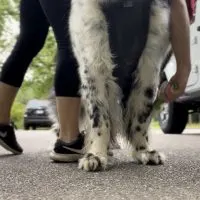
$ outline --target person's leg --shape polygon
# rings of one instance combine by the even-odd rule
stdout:
[[[57,107],[59,121],[60,125],[60,129],[59,138],[64,141],[67,142],[71,142],[73,141],[78,137],[79,133],[79,117],[80,101],[80,97],[78,96],[79,84],[79,79],[77,69],[77,64],[75,59],[72,54],[71,50],[71,46],[69,43],[65,43],[66,47],[62,48],[62,44],[60,49],[58,50],[59,54],[55,80],[55,87]],[[64,34],[67,35],[67,33]]]
[[[11,86],[11,85],[0,82],[0,124],[9,124],[10,122],[10,114],[12,105],[18,90],[18,87]]]
[[[64,141],[67,142],[71,142],[76,140],[79,134],[79,116],[80,102],[80,98],[68,97],[57,97],[57,107],[60,125],[61,125],[60,128],[59,138]],[[67,114],[67,118],[66,116]]]
[[[40,0],[42,6],[51,26],[52,26],[56,39],[58,46],[58,60],[55,79],[55,88],[57,107],[60,129],[59,135],[59,139],[55,146],[53,154],[51,154],[51,159],[58,161],[76,161],[79,156],[72,154],[74,153],[63,149],[61,146],[64,145],[65,149],[69,146],[77,149],[81,149],[83,144],[83,138],[80,139],[79,134],[79,120],[80,98],[78,94],[79,86],[79,78],[77,68],[77,63],[74,57],[71,49],[71,45],[68,30],[68,20],[70,9],[71,1],[67,0],[62,0],[58,1],[52,0]]]
[[[169,101],[173,101],[182,94],[185,90],[190,72],[191,68],[190,44],[190,22],[186,4],[185,0],[171,0],[171,24],[170,28],[171,32],[171,38],[172,48],[176,59],[177,65],[177,70],[175,76],[170,80],[170,84],[176,84],[178,87],[176,91],[174,90],[168,90],[167,94],[168,98]]]
[[[38,1],[39,0],[22,0],[20,4],[20,33],[16,44],[13,50],[3,66],[0,79],[0,131],[4,132],[8,129],[11,131],[11,128],[9,128],[10,120],[10,116],[11,108],[19,87],[20,87],[23,81],[24,76],[29,65],[32,60],[40,50],[43,46],[48,32],[49,25],[43,12]],[[14,153],[21,153],[20,148],[17,148],[18,144],[14,145],[15,138],[11,138],[7,140],[0,138],[0,144],[6,148]],[[12,135],[14,135],[14,131],[12,131]]]

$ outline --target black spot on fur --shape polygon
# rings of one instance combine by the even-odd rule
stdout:
[[[127,127],[127,134],[130,135],[131,134],[131,130],[132,122],[130,120]]]
[[[83,57],[83,61],[85,65],[85,67],[88,63],[88,59],[85,57]]]
[[[93,141],[91,141],[91,144],[93,144]]]
[[[141,151],[147,149],[143,146],[139,146],[141,147],[136,147],[136,151]]]
[[[139,147],[139,150],[143,150],[147,149],[143,146]]]
[[[147,112],[143,112],[144,122],[146,122],[147,118],[151,115],[151,111],[147,110],[145,111]]]
[[[90,85],[89,89],[92,91],[95,91],[96,89],[97,88],[93,85]]]
[[[155,154],[156,152],[156,150],[153,150],[148,153],[152,154]]]
[[[92,153],[88,153],[87,155],[86,153],[86,158],[89,158],[93,156],[93,154]]]
[[[99,108],[96,106],[94,106],[93,109],[93,115],[92,113],[91,117],[93,120],[93,128],[94,128],[98,127],[100,119]]]
[[[141,128],[138,124],[138,126],[136,126],[135,130],[138,132],[142,131],[141,130]]]
[[[93,78],[89,78],[88,81],[89,84],[94,84],[95,80]]]
[[[143,136],[145,137],[147,133],[148,132],[144,131]]]
[[[104,20],[100,20],[99,22],[98,20],[98,23],[94,21],[91,22],[92,25],[94,30],[99,30],[100,32],[106,30],[106,29],[105,25]]]
[[[154,91],[153,88],[149,87],[147,88],[146,88],[145,92],[145,96],[150,99],[152,99],[154,95]]]
[[[142,124],[145,123],[151,114],[152,113],[153,105],[151,104],[147,104],[146,107],[145,111],[144,111],[139,115],[138,116],[138,122]]]
[[[87,86],[86,85],[83,85],[82,84],[81,89],[86,90],[87,88]]]
[[[98,136],[101,136],[101,134],[102,133],[98,132]]]
[[[148,111],[151,112],[153,109],[153,104],[152,103],[148,103],[146,106]]]
[[[101,166],[101,162],[99,158],[99,157],[96,156],[94,157],[98,163],[98,167],[100,168]]]
[[[142,114],[138,116],[138,122],[141,124],[145,123],[147,119],[146,115],[143,113]]]
[[[148,143],[149,140],[148,136],[146,136],[146,140]]]

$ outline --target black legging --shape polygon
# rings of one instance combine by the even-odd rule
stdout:
[[[55,77],[55,88],[56,96],[60,96],[77,97],[78,95],[79,82],[79,78],[77,70],[77,64],[75,59],[72,54],[69,36],[67,23],[69,14],[70,6],[70,0],[21,0],[20,9],[20,34],[18,38],[17,42],[11,54],[6,61],[3,66],[1,74],[0,81],[5,83],[16,87],[20,87],[22,83],[27,69],[32,60],[42,48],[44,44],[46,37],[48,33],[49,26],[52,26],[54,32],[58,47],[58,59]]]

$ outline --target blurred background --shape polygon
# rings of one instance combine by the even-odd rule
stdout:
[[[36,129],[38,127],[50,127],[51,123],[48,118],[46,109],[48,105],[47,100],[53,85],[53,81],[55,69],[56,53],[56,45],[53,33],[50,27],[49,34],[47,38],[46,42],[41,52],[36,56],[28,70],[26,74],[24,82],[19,92],[13,107],[12,112],[12,119],[15,124],[17,128],[29,129],[30,128]],[[15,42],[19,32],[19,0],[0,0],[0,74],[1,72],[1,68],[4,62],[9,55]],[[189,115],[187,127],[192,127],[199,128],[200,126],[199,124],[200,118],[199,112],[195,112]],[[160,128],[159,120],[160,118],[160,112],[156,112],[152,124],[153,128]],[[170,115],[168,111],[166,116]],[[186,127],[183,123],[183,129]]]
[[[24,128],[24,116],[28,102],[32,99],[36,99],[43,100],[48,98],[50,89],[52,88],[53,82],[56,54],[56,47],[53,34],[51,30],[50,31],[44,47],[42,50],[33,61],[26,75],[25,80],[21,89],[19,92],[12,110],[12,119],[18,128]],[[15,42],[19,32],[19,13],[18,9],[19,5],[19,0],[0,0],[0,72],[3,63],[9,55]]]

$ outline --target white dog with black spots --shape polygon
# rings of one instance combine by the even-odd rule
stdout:
[[[70,35],[74,54],[78,62],[81,85],[80,91],[85,114],[81,116],[86,134],[86,152],[83,158],[79,162],[79,168],[88,171],[95,171],[101,169],[105,169],[107,165],[108,157],[107,153],[110,140],[118,134],[122,135],[132,147],[132,155],[139,163],[146,164],[162,164],[164,161],[164,156],[157,151],[150,148],[148,135],[148,131],[152,116],[153,105],[157,95],[157,89],[159,84],[161,64],[168,51],[170,44],[169,26],[170,12],[170,5],[168,0],[153,0],[151,5],[148,37],[146,43],[144,50],[139,60],[137,69],[133,75],[132,89],[128,99],[126,109],[121,106],[121,92],[119,87],[116,82],[116,78],[112,75],[115,67],[109,45],[108,26],[106,19],[100,6],[105,3],[109,3],[114,0],[72,0],[70,17],[69,22]]]

